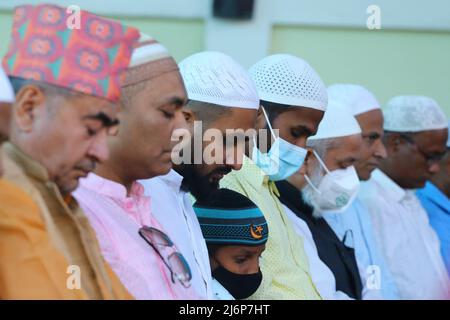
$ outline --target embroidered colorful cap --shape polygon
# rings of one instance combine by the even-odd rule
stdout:
[[[248,198],[234,191],[227,189],[219,189],[207,200],[200,203],[197,201],[194,205],[194,209],[200,224],[203,235],[207,244],[224,245],[236,245],[257,246],[265,244],[268,238],[268,226],[265,218],[261,210]]]
[[[139,31],[131,27],[127,27],[116,21],[104,18],[83,10],[79,10],[79,24],[71,24],[75,18],[62,7],[50,4],[41,4],[36,6],[30,5],[17,6],[15,9],[10,46],[2,62],[3,67],[8,75],[22,78],[35,80],[115,101],[119,100],[121,84],[125,76],[124,71],[128,68],[133,48],[139,37]]]

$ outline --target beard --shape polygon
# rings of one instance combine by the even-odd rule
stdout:
[[[213,196],[214,192],[219,189],[219,184],[220,180],[211,179],[214,174],[221,174],[225,175],[229,173],[231,169],[227,167],[220,167],[215,169],[209,173],[205,175],[199,174],[198,170],[196,165],[184,165],[178,168],[175,168],[178,173],[183,176],[182,188],[183,190],[191,193],[196,199],[196,200],[201,202],[206,201]]]
[[[316,218],[320,218],[323,216],[322,215],[316,202],[315,198],[317,195],[317,193],[312,186],[308,183],[306,183],[306,185],[302,188],[301,192],[303,199],[305,203],[313,208],[313,216]],[[308,176],[311,181],[313,185],[317,187],[320,183],[320,182],[323,177],[322,171],[320,166],[316,166],[311,174],[309,175]]]

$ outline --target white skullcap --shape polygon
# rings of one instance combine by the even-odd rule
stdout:
[[[356,119],[345,106],[338,102],[330,99],[328,102],[327,110],[325,111],[324,116],[322,120],[319,125],[316,135],[309,137],[308,140],[319,140],[323,139],[336,138],[353,135],[361,134],[361,129]]]
[[[125,87],[151,79],[161,75],[161,74],[174,71],[178,71],[178,67],[175,61],[171,56],[167,49],[156,40],[146,34],[140,33],[140,37],[138,43],[134,46],[129,66],[128,67],[124,81],[122,83],[122,87]]]
[[[383,111],[384,117],[384,129],[388,131],[401,132],[416,132],[432,130],[444,129],[448,127],[447,119],[444,113],[436,101],[431,98],[423,96],[396,96],[388,101],[386,106]]]
[[[1,66],[0,69],[0,102],[5,102],[10,103],[14,102],[15,96],[10,82],[8,77],[4,72],[3,68]]]
[[[153,38],[145,34],[140,33],[140,37],[137,46],[133,50],[129,66],[129,68],[153,61],[170,57],[169,51],[161,44]]]
[[[178,64],[187,91],[188,99],[198,101],[215,104],[219,106],[253,109],[259,109],[260,104],[256,89],[254,84],[246,70],[230,57],[222,53],[206,51],[194,54],[186,58]]]
[[[380,105],[374,95],[368,90],[361,85],[353,84],[334,84],[329,86],[327,90],[329,99],[338,101],[347,107],[354,116],[373,110],[380,109]]]
[[[270,102],[292,106],[307,107],[324,111],[327,106],[327,94],[325,85],[314,69],[303,59],[287,54],[276,54],[264,58],[258,62],[249,69],[250,75],[254,81],[257,88],[260,99]]]

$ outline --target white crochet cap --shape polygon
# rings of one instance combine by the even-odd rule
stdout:
[[[368,90],[361,85],[353,84],[334,84],[329,86],[327,90],[329,99],[338,101],[347,107],[354,116],[373,110],[380,109],[380,105],[374,95]]]
[[[180,70],[188,95],[188,99],[198,101],[215,104],[219,106],[253,109],[259,109],[260,104],[256,88],[247,71],[230,57],[222,53],[216,52],[206,51],[191,55],[179,63]]]
[[[324,111],[327,106],[327,94],[326,87],[316,71],[303,59],[287,54],[275,54],[264,58],[258,62],[249,69],[250,75],[254,81],[258,91],[258,94],[261,100],[292,106],[307,107]]]
[[[431,98],[423,96],[414,96],[398,96],[394,97],[388,101],[383,111],[384,117],[384,129],[388,131],[401,132],[416,132],[432,130],[444,129],[448,127],[448,121],[444,113],[436,101]]]
[[[337,101],[329,99],[328,106],[325,112],[322,120],[319,125],[316,135],[309,137],[308,140],[317,140],[342,137],[354,135],[361,134],[361,129],[356,119],[346,107]]]
[[[15,98],[14,92],[8,77],[5,73],[2,67],[0,67],[0,102],[3,102],[10,103],[14,102]]]

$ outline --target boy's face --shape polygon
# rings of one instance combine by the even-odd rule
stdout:
[[[259,270],[259,258],[265,249],[265,245],[259,246],[240,246],[224,246],[217,249],[213,257],[211,257],[211,265],[213,270],[217,268],[220,265],[229,271],[233,273],[240,274],[256,274]]]

